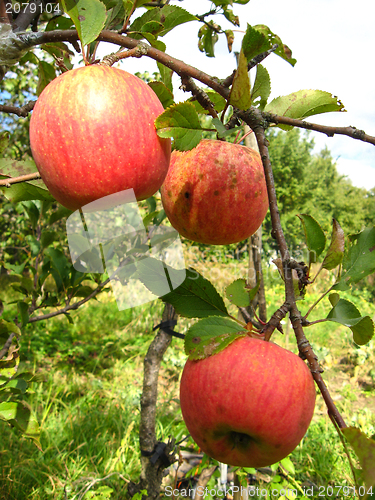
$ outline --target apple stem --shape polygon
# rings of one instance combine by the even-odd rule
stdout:
[[[144,43],[140,42],[137,46],[131,49],[127,50],[122,50],[116,53],[113,53],[106,56],[103,59],[100,63],[100,65],[111,66],[117,62],[123,59],[130,57],[134,57],[139,58],[143,56],[141,55],[146,55],[148,50],[148,46]]]
[[[237,140],[239,135],[241,131],[239,131],[234,142],[238,144],[239,144],[247,137],[253,133],[253,130],[250,130],[244,134],[239,140]]]

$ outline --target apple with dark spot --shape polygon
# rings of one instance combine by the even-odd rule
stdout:
[[[173,151],[169,170],[161,189],[162,200],[165,212],[173,227],[183,236],[194,241],[207,244],[220,245],[240,242],[255,233],[265,218],[269,206],[266,184],[262,162],[259,154],[253,149],[237,144],[216,140],[203,140],[191,151]]]
[[[314,411],[316,393],[312,374],[303,360],[293,353],[271,342],[246,336],[235,340],[220,352],[200,360],[188,360],[183,371],[180,387],[180,402],[183,417],[189,432],[202,451],[214,459],[233,466],[248,467],[259,467],[268,466],[281,460],[294,450],[303,438],[310,424]]]

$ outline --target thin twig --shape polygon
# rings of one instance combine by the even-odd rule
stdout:
[[[0,180],[0,186],[4,186],[8,188],[10,188],[12,184],[14,184],[38,179],[42,178],[38,172],[34,172],[36,173],[28,174],[16,177],[12,177],[5,179]],[[1,173],[0,171],[0,175],[5,175]]]
[[[245,307],[238,307],[239,312],[240,312],[244,319],[247,323],[251,323],[254,327],[260,330],[262,329],[262,324],[252,317],[248,311]]]
[[[16,334],[13,332],[12,332],[5,343],[3,347],[0,351],[0,359],[1,359],[5,356],[9,349]]]
[[[36,101],[29,101],[27,104],[21,107],[18,107],[10,105],[0,105],[0,112],[2,112],[10,114],[15,114],[21,117],[27,117],[29,113],[34,107]]]
[[[214,108],[214,105],[210,99],[206,92],[198,87],[190,76],[184,75],[181,79],[182,87],[181,87],[183,91],[191,92],[194,97],[203,108],[207,110],[210,115],[214,118],[218,118],[218,114]]]
[[[65,314],[70,311],[78,309],[79,307],[93,298],[110,282],[111,278],[107,278],[104,282],[100,283],[96,289],[86,297],[80,301],[73,304],[69,304],[65,306],[65,307],[47,314],[36,316],[32,318],[29,318],[29,323],[33,323],[39,321],[45,320],[62,314]]]
[[[265,336],[265,341],[269,341],[275,329],[280,327],[280,324],[290,310],[290,305],[288,302],[284,302],[284,303],[271,317],[267,324],[262,330],[262,332]]]
[[[329,137],[333,137],[335,135],[343,135],[375,145],[375,137],[368,135],[364,131],[352,126],[345,127],[327,126],[304,121],[283,116],[280,116],[268,113],[263,113],[264,117],[271,123],[279,124],[279,123],[318,132],[325,134]]]
[[[322,299],[331,291],[334,285],[333,285],[323,294],[322,294],[320,298],[318,298],[308,310],[306,314],[303,316],[303,320],[307,320],[307,318],[311,312]]]
[[[352,474],[356,488],[356,491],[359,492],[359,486],[357,478],[355,471],[356,470],[353,463],[345,438],[342,433],[335,420],[331,418],[331,420],[337,431],[345,453],[348,459]],[[358,492],[358,497],[360,498],[359,494]]]

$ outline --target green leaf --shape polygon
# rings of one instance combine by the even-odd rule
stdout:
[[[248,24],[247,29],[242,42],[242,50],[248,62],[256,56],[268,50],[272,45],[266,36],[259,30],[252,26]]]
[[[41,452],[42,451],[41,446],[39,441],[40,433],[39,425],[35,417],[32,413],[28,405],[24,402],[4,402],[0,404],[0,419],[9,423],[20,430],[24,437],[31,438]]]
[[[143,218],[142,222],[145,227],[148,228],[149,225],[151,225],[156,216],[159,214],[159,211],[155,210],[157,211],[152,212]]]
[[[143,25],[142,30],[143,33],[150,33],[156,36],[163,30],[163,25],[162,23],[158,21],[153,20],[148,22],[147,22]]]
[[[19,288],[23,290],[20,292],[26,295],[27,295],[31,294],[34,287],[33,286],[33,279],[29,277],[25,276],[20,276],[20,279],[18,283],[16,282],[12,283],[11,285],[14,289],[18,289],[17,285],[19,284]]]
[[[9,187],[0,186],[0,189],[6,198],[11,202],[16,203],[27,200],[39,200],[54,201],[54,199],[47,189],[45,185],[41,179],[14,184]],[[33,173],[38,171],[32,159],[21,161],[19,161],[7,158],[0,158],[0,178],[5,179]]]
[[[169,68],[158,62],[157,63],[157,67],[158,67],[161,78],[162,81],[172,94],[172,98],[173,96],[173,91],[172,78],[173,72],[174,71]]]
[[[228,129],[226,128],[219,118],[213,118],[212,121],[212,125],[216,128],[217,132],[218,138],[223,138],[231,134],[235,131],[242,129],[243,130],[241,126]]]
[[[46,248],[51,245],[54,241],[58,241],[59,237],[59,234],[55,231],[53,231],[43,230],[41,236],[40,242],[41,244],[41,248]]]
[[[19,352],[18,354],[19,349],[17,341],[12,343],[12,344],[5,359],[0,360],[0,377],[2,381],[8,381],[10,378],[15,376],[19,367],[20,361]]]
[[[334,307],[335,307],[339,301],[340,299],[340,295],[337,293],[333,293],[329,295],[329,300],[333,308]]]
[[[1,384],[0,390],[3,391],[8,391],[14,394],[23,394],[27,391],[28,386],[27,382],[21,378],[16,378],[8,381],[3,385],[1,385],[2,381],[2,378],[0,373],[0,386]]]
[[[333,218],[333,226],[332,230],[331,243],[323,262],[322,267],[328,270],[331,270],[338,266],[342,262],[344,254],[345,244],[345,237],[344,232],[338,222]]]
[[[236,71],[230,93],[229,100],[229,104],[239,109],[244,110],[249,109],[251,105],[251,101],[250,82],[247,65],[247,60],[244,54],[243,49],[240,52],[237,71]]]
[[[156,119],[155,124],[158,135],[163,138],[174,137],[174,145],[176,149],[183,151],[189,150],[197,146],[201,139],[203,131],[196,111],[194,105],[189,102],[183,102],[172,106],[167,109]]]
[[[147,32],[143,32],[142,35],[149,43],[150,45],[160,51],[165,52],[166,48],[166,46],[164,42],[158,40],[153,34]]]
[[[286,457],[280,461],[280,463],[285,470],[289,473],[293,475],[295,475],[295,468],[293,463],[289,457]]]
[[[136,0],[136,7],[138,8],[148,2],[150,0]]]
[[[125,3],[121,0],[116,1],[118,2],[108,2],[104,0],[106,6],[107,14],[106,21],[104,29],[114,29],[121,26],[122,27],[126,16],[125,12],[129,12],[125,8]]]
[[[204,91],[214,106],[215,110],[219,113],[219,112],[223,111],[226,106],[226,100],[216,92],[210,89],[204,89]],[[190,102],[194,105],[197,112],[201,114],[208,114],[209,112],[207,109],[203,108],[199,102],[195,99],[192,98],[188,101]]]
[[[0,274],[0,300],[7,302],[8,298],[7,290],[12,284],[13,283],[18,283],[20,282],[22,277],[21,276],[17,276],[13,274]],[[1,333],[1,329],[0,327],[0,331]],[[7,266],[6,269],[8,268]],[[12,300],[14,299],[9,299]]]
[[[349,236],[349,240],[351,244],[347,254],[344,256],[343,265],[344,273],[342,274],[340,282],[333,287],[339,290],[347,289],[349,285],[357,283],[359,281],[375,271],[375,227],[365,229],[359,234]]]
[[[28,201],[22,204],[22,205],[25,209],[27,213],[29,219],[31,223],[33,229],[35,230],[36,226],[37,226],[40,215],[39,209],[37,207],[35,203],[31,201]]]
[[[63,252],[55,248],[50,247],[45,250],[45,255],[49,257],[51,261],[52,265],[51,273],[56,283],[56,285],[59,291],[63,290],[64,283],[66,279],[69,275],[70,269],[67,259],[63,253]]]
[[[214,47],[217,42],[219,38],[215,30],[204,24],[200,29],[198,33],[198,47],[200,51],[205,53],[207,57],[215,57],[214,51]],[[217,26],[211,21],[208,23],[214,27]]]
[[[345,111],[342,103],[334,96],[331,93],[319,90],[301,90],[285,96],[281,96],[274,99],[265,107],[264,111],[281,116],[289,117],[295,119],[303,119],[310,116],[328,112],[341,111]],[[293,126],[279,124],[278,126],[288,131]]]
[[[234,14],[233,10],[229,8],[226,6],[224,6],[223,9],[223,13],[226,19],[230,22],[235,26],[239,27],[240,25],[239,17],[238,16]]]
[[[60,220],[64,218],[66,218],[74,212],[62,206],[58,206],[60,207],[56,211],[52,213],[49,219],[48,224],[49,226]]]
[[[305,214],[297,214],[297,216],[301,221],[303,225],[305,236],[307,246],[310,252],[310,262],[313,263],[317,262],[317,258],[323,251],[325,247],[326,242],[326,238],[324,233],[320,225],[312,216]]]
[[[297,63],[296,59],[292,58],[292,52],[288,46],[283,43],[279,36],[275,34],[270,30],[268,26],[262,25],[255,25],[253,28],[262,33],[265,38],[269,41],[270,47],[275,44],[279,45],[278,46],[274,53],[289,63],[293,66]]]
[[[356,306],[346,299],[339,299],[336,304],[331,310],[326,318],[330,321],[336,322],[348,327],[352,330],[354,342],[358,345],[363,345],[369,342],[373,336],[374,332],[374,324],[372,320],[369,316],[362,317]],[[334,294],[332,301],[337,301],[337,294]]]
[[[0,319],[0,336],[7,337],[12,333],[14,333],[19,336],[21,335],[21,331],[20,330],[15,323],[7,321],[3,319]]]
[[[17,308],[20,316],[22,326],[24,326],[28,323],[29,319],[29,314],[28,312],[29,308],[29,304],[25,302],[21,301],[20,300],[17,304]]]
[[[85,286],[78,286],[73,292],[73,296],[76,297],[84,297],[84,298],[91,294],[94,290],[95,289],[87,285],[83,285]]]
[[[372,487],[374,491],[375,485],[375,441],[369,438],[362,432],[358,429],[354,427],[346,427],[348,428],[341,429],[341,431],[354,450],[357,456],[362,469],[362,476],[366,486],[366,491]]]
[[[230,302],[234,304],[239,307],[248,307],[258,291],[260,285],[260,281],[258,280],[257,284],[253,289],[249,288],[245,279],[237,279],[229,285],[226,289],[226,296]]]
[[[98,0],[61,0],[61,2],[63,9],[73,21],[76,27],[78,34],[83,46],[88,45],[96,39],[104,27],[106,20],[106,9],[104,4]]]
[[[38,97],[44,89],[56,76],[56,74],[54,66],[46,62],[47,61],[40,60],[38,64],[38,82],[36,92]]]
[[[200,320],[191,327],[186,334],[185,339],[185,351],[191,360],[199,360],[215,354],[221,351],[239,337],[247,335],[247,330],[243,328],[236,322],[229,318],[215,316],[211,316]]]
[[[64,30],[68,30],[73,28],[74,23],[71,19],[64,16],[56,16],[51,19],[48,23],[44,31]]]
[[[152,293],[158,297],[163,297],[170,293],[171,289],[176,289],[186,275],[185,269],[177,270],[161,262],[160,260],[152,258],[145,258],[137,261],[136,266],[133,271],[137,270],[137,276],[142,282]]]
[[[4,131],[0,133],[0,154],[3,154],[7,147],[9,142],[10,134],[8,131]]]
[[[234,34],[233,30],[225,30],[225,35],[226,35],[228,51],[231,52],[232,52],[232,50],[234,39]]]
[[[147,84],[150,86],[157,96],[165,109],[175,104],[174,101],[172,92],[171,92],[163,82],[154,81]]]
[[[258,63],[257,67],[257,71],[255,81],[252,90],[251,97],[253,106],[257,106],[259,103],[259,109],[263,110],[267,103],[271,90],[271,86],[270,77],[268,72],[265,67]]]
[[[41,246],[40,243],[35,236],[34,236],[30,234],[25,236],[25,238],[30,248],[32,257],[36,257],[40,251]]]
[[[248,307],[250,304],[250,300],[248,291],[246,288],[247,283],[245,279],[238,279],[233,282],[227,287],[225,292],[227,297],[229,301],[233,303],[239,307]]]
[[[223,299],[211,283],[196,271],[192,269],[187,269],[185,279],[181,285],[170,293],[162,297],[163,302],[172,304],[179,315],[190,318],[202,318],[210,316],[229,316],[228,312],[225,306]]]
[[[147,27],[150,26],[150,22],[158,22],[162,27],[158,33],[158,36],[164,36],[175,27],[184,23],[197,20],[197,18],[181,7],[169,5],[166,5],[161,8],[153,8],[147,11],[141,16],[134,20],[134,21],[129,28],[128,34],[137,39],[141,37],[136,33],[134,37],[132,32],[148,32]]]

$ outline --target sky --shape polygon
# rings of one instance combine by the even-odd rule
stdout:
[[[252,0],[246,5],[234,4],[233,11],[240,17],[241,26],[235,34],[234,51],[239,51],[243,35],[247,25],[265,24],[288,45],[297,61],[294,67],[272,53],[263,63],[271,76],[271,95],[269,101],[278,96],[288,94],[301,89],[317,89],[327,91],[338,97],[345,107],[346,112],[325,114],[309,117],[307,121],[334,126],[354,126],[375,137],[375,118],[374,68],[372,62],[372,54],[375,43],[375,31],[373,27],[375,16],[375,2],[371,0],[358,0],[355,4],[348,0]],[[340,174],[348,176],[354,185],[368,189],[375,187],[375,149],[373,145],[343,136],[328,137],[318,133],[310,133],[315,140],[315,153],[328,146]],[[228,76],[236,66],[235,56],[228,52],[225,37],[221,37],[215,48],[215,58],[208,58],[197,49],[199,23],[194,21],[185,24],[162,38],[167,46],[167,53],[212,75],[221,78]],[[152,73],[157,70],[156,63],[148,58],[127,58],[120,66],[131,72],[147,70]],[[211,3],[207,0],[185,0],[181,2],[172,0],[170,4],[182,6],[196,15],[209,11]],[[217,16],[216,22],[224,29],[234,28],[223,16]],[[191,95],[177,91],[174,98],[177,102],[186,99]],[[173,81],[175,90],[180,84],[177,78]]]

